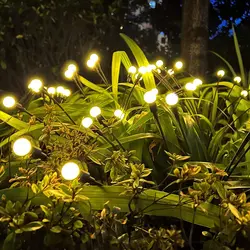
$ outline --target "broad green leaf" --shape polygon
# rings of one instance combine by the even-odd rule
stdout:
[[[50,231],[54,233],[60,233],[62,230],[63,229],[59,226],[55,226],[51,228]]]
[[[1,120],[9,125],[14,128],[18,130],[24,129],[29,127],[29,124],[26,123],[6,113],[2,111],[0,111],[0,120]]]
[[[146,57],[138,45],[130,38],[124,34],[120,34],[120,35],[124,40],[127,44],[131,50],[139,66],[139,67],[144,66],[148,66],[149,64],[149,63]],[[156,87],[155,82],[153,74],[151,72],[143,75],[143,79],[146,89],[150,90]]]
[[[26,232],[34,231],[38,230],[44,226],[42,222],[38,221],[33,221],[35,222],[31,222],[23,226],[21,229]]]
[[[3,250],[15,250],[15,246],[16,234],[14,232],[10,232],[12,233],[8,234],[4,241],[4,243],[2,249]]]

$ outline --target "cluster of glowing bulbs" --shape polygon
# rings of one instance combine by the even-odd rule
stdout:
[[[203,82],[199,79],[198,78],[196,79],[191,83],[190,82],[185,85],[185,89],[188,91],[194,91],[196,90],[198,86],[202,85]]]
[[[87,62],[87,66],[90,68],[94,68],[99,59],[98,55],[96,54],[92,54]]]
[[[58,86],[57,88],[53,87],[49,87],[47,90],[48,94],[52,95],[52,96],[56,94],[58,94],[58,95],[67,97],[71,95],[71,91],[69,89],[65,89],[63,86]]]
[[[39,79],[35,79],[31,80],[31,81],[28,86],[28,88],[32,90],[33,92],[38,93],[40,92],[43,86],[43,84],[41,80]]]
[[[67,69],[64,74],[66,78],[71,80],[74,76],[77,71],[77,66],[74,64],[69,64],[67,68]]]

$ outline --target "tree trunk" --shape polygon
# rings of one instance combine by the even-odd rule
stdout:
[[[182,21],[182,57],[186,64],[187,71],[191,74],[197,76],[202,76],[205,74],[207,65],[207,55],[208,33],[208,22],[209,6],[210,0],[184,0],[183,12]]]

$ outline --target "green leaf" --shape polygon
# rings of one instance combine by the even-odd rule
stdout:
[[[221,199],[225,200],[226,198],[226,191],[224,187],[220,181],[215,181],[213,185],[217,191]]]
[[[120,35],[124,40],[127,44],[131,50],[139,66],[139,67],[144,66],[148,66],[149,64],[149,63],[146,57],[143,52],[137,44],[130,38],[124,34],[120,34]],[[153,75],[151,72],[143,75],[143,79],[146,89],[150,90],[154,88],[155,88],[155,80]]]
[[[22,121],[2,111],[0,111],[0,120],[1,120],[17,130],[26,129],[29,127],[29,124]]]
[[[241,216],[238,210],[235,206],[230,203],[229,202],[228,207],[232,213],[237,219],[241,220]]]
[[[55,226],[51,228],[50,231],[54,233],[60,233],[62,230],[63,229],[59,226]]]
[[[83,227],[83,225],[82,221],[78,220],[74,222],[74,227],[75,229],[79,229]]]
[[[4,243],[2,249],[3,250],[15,250],[15,245],[16,235],[13,231],[12,233],[8,234],[4,241]]]
[[[38,230],[44,226],[42,222],[38,221],[33,221],[35,222],[31,222],[25,225],[21,228],[22,230],[27,232],[34,231]]]

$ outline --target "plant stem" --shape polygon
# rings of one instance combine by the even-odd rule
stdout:
[[[193,216],[192,224],[189,236],[189,245],[191,250],[195,250],[194,249],[192,245],[192,239],[194,227],[194,223],[197,209],[197,207],[194,207],[194,211]]]

